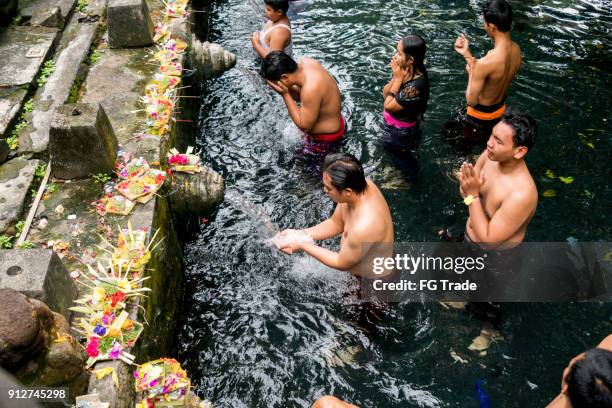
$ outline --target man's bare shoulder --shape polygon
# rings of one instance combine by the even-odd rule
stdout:
[[[512,191],[510,195],[512,199],[526,204],[530,204],[537,203],[538,197],[538,193],[537,188],[535,182],[528,169],[526,167],[515,179]]]

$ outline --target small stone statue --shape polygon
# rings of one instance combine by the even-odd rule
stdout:
[[[193,36],[192,39],[191,50],[194,61],[194,66],[204,79],[208,79],[217,76],[234,67],[236,63],[236,56],[232,53],[226,50],[217,44],[206,42],[202,43]]]

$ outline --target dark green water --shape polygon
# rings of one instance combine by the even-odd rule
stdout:
[[[346,294],[355,279],[321,267],[302,256],[281,256],[265,244],[258,220],[226,200],[207,226],[186,247],[187,284],[177,343],[177,356],[185,362],[200,395],[215,402],[217,407],[307,407],[319,396],[332,393],[363,407],[477,407],[473,381],[482,377],[495,407],[543,407],[559,390],[561,372],[571,357],[595,345],[611,331],[612,308],[609,304],[506,304],[500,330],[505,339],[494,344],[483,358],[466,349],[483,325],[463,312],[443,310],[438,304],[404,304],[395,307],[374,336],[356,324],[354,300]],[[466,79],[463,60],[451,48],[456,35],[463,30],[470,37],[474,53],[481,56],[490,46],[479,21],[479,1],[322,1],[311,2],[294,23],[294,47],[297,55],[315,57],[335,75],[343,94],[343,112],[349,117],[350,129],[345,149],[361,159],[368,175],[381,185],[393,213],[397,241],[436,241],[435,231],[442,227],[461,233],[467,216],[450,174],[464,158],[441,136],[442,127],[463,107]],[[557,197],[542,198],[526,236],[527,241],[563,241],[572,236],[581,241],[610,240],[611,86],[612,9],[608,1],[515,1],[514,39],[522,46],[525,64],[510,93],[509,104],[539,119],[539,138],[527,161],[540,192],[554,188]],[[224,174],[228,186],[262,208],[280,228],[312,225],[329,216],[334,206],[323,193],[319,178],[293,158],[299,140],[294,131],[286,129],[290,121],[280,98],[255,84],[236,69],[205,84],[198,138],[205,162]],[[421,169],[417,183],[404,184],[377,143],[380,136],[381,89],[389,77],[388,62],[399,37],[410,30],[418,31],[428,42],[427,64],[432,82],[431,97],[418,155]],[[208,23],[208,38],[238,54],[240,69],[257,69],[258,64],[250,45],[250,36],[261,24],[247,1],[214,2]],[[328,364],[329,356],[350,349],[357,350],[352,361],[344,366]],[[569,185],[545,177],[546,170],[575,178]],[[452,363],[451,349],[470,361],[466,364]]]

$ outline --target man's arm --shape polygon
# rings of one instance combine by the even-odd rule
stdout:
[[[353,229],[343,244],[339,253],[334,252],[311,243],[298,243],[298,248],[309,254],[320,262],[329,267],[340,270],[349,270],[361,261],[362,255],[362,242],[367,242],[365,231],[361,231]]]
[[[300,96],[301,102],[301,106],[298,106],[296,102],[292,97],[289,92],[281,94],[285,103],[289,114],[296,126],[305,132],[309,132],[315,125],[319,116],[321,101],[321,97],[318,92],[311,87],[302,87]]]
[[[334,212],[330,218],[326,220],[315,226],[305,229],[304,232],[310,236],[314,240],[323,240],[334,237],[341,234],[344,228],[344,223],[341,214],[341,205],[343,204],[338,204],[335,209]]]
[[[468,73],[468,85],[466,91],[466,101],[469,106],[476,106],[478,103],[480,95],[490,71],[489,64],[480,60],[472,59],[468,63],[469,70]]]
[[[469,211],[470,223],[473,229],[475,241],[481,243],[490,243],[496,246],[502,244],[512,237],[527,220],[531,214],[532,201],[527,194],[514,194],[505,199],[500,207],[495,213],[493,217],[489,220],[484,210],[482,202],[479,198],[469,206]]]
[[[260,43],[259,38],[261,34],[259,31],[257,31],[253,33],[251,40],[253,48],[257,53],[261,59],[263,59],[267,56],[268,52]]]

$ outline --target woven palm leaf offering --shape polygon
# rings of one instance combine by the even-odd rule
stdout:
[[[171,149],[167,155],[167,160],[170,167],[172,171],[183,172],[191,174],[199,173],[202,169],[201,164],[201,160],[198,154],[194,154],[194,148],[191,146],[189,146],[185,153],[181,153],[175,148]]]
[[[80,319],[75,330],[87,338],[86,351],[88,356],[87,367],[100,360],[111,360],[120,359],[131,364],[135,358],[125,350],[133,346],[143,330],[143,324],[129,319],[128,313],[124,310],[128,301],[133,298],[142,297],[151,289],[140,286],[149,277],[139,278],[130,278],[130,269],[123,274],[116,270],[111,263],[106,267],[99,262],[96,269],[87,264],[87,271],[80,274],[77,282],[87,289],[87,294],[74,302],[78,305],[70,308],[70,310],[84,314]]]
[[[136,406],[141,408],[156,407],[189,406],[189,393],[191,382],[186,372],[175,359],[165,358],[161,358],[139,365],[134,372],[135,384],[136,391],[144,394],[143,400]]]
[[[121,195],[114,195],[112,196],[103,198],[106,213],[113,214],[125,215],[129,214],[136,204],[132,201]]]
[[[131,223],[128,222],[128,229],[123,229],[119,228],[118,238],[116,247],[102,237],[104,245],[99,247],[104,251],[111,254],[111,259],[113,270],[120,275],[124,273],[130,273],[132,277],[140,276],[144,270],[151,257],[151,253],[161,243],[163,239],[156,240],[159,229],[154,233],[150,240],[148,240],[148,231],[145,229],[132,230]]]
[[[148,162],[142,157],[138,157],[140,158],[135,158],[129,161],[128,163],[120,165],[118,169],[117,169],[119,177],[125,180],[128,180],[139,176],[145,172],[150,168]]]
[[[165,7],[165,13],[166,17],[173,18],[179,18],[187,16],[186,8],[188,2],[179,0],[166,0],[168,2],[161,0]]]
[[[171,38],[171,32],[168,24],[161,22],[159,22],[155,27],[155,34],[153,39],[155,43],[166,41]]]
[[[144,189],[147,193],[135,199],[137,202],[145,204],[156,194],[163,184],[166,178],[166,172],[156,169],[149,169],[145,174],[139,177],[139,181],[144,185]]]

